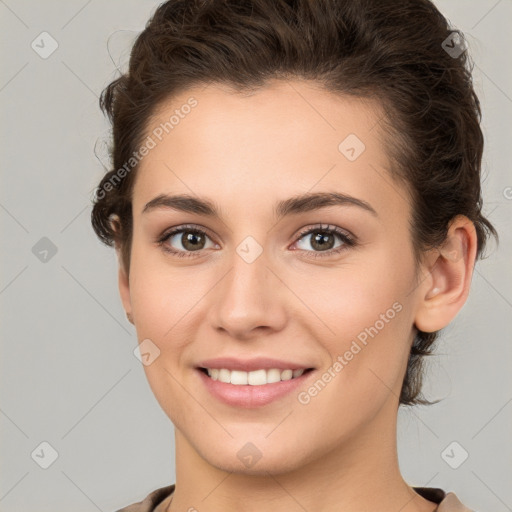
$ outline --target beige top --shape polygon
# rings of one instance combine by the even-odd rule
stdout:
[[[160,488],[153,491],[143,500],[118,510],[117,512],[165,512],[170,502],[171,494],[174,492],[175,484]],[[474,512],[462,504],[454,493],[450,492],[446,492],[438,488],[416,487],[412,487],[416,492],[426,499],[438,505],[435,512]]]

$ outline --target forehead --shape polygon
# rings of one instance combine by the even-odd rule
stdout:
[[[140,160],[134,192],[134,212],[141,212],[145,204],[158,194],[183,193],[210,197],[220,204],[242,200],[246,206],[254,202],[261,206],[263,198],[274,200],[309,191],[338,191],[388,206],[392,195],[398,211],[406,206],[399,204],[406,194],[390,176],[386,145],[378,124],[384,112],[377,102],[329,93],[317,84],[301,80],[289,81],[276,80],[257,90],[241,93],[221,84],[191,88],[161,104],[147,124],[145,138],[153,140],[152,149]]]

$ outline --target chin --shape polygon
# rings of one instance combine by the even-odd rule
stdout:
[[[231,453],[217,454],[204,457],[209,464],[223,471],[238,474],[257,476],[268,476],[268,474],[276,475],[290,472],[303,466],[303,461],[290,459],[290,454],[278,453],[274,453],[271,455],[262,455],[261,458],[253,463],[241,461],[238,456]]]
[[[289,446],[267,439],[263,436],[251,436],[246,434],[242,438],[238,437],[217,446],[208,445],[195,447],[199,455],[211,465],[223,471],[241,474],[259,476],[268,476],[268,473],[275,474],[286,473],[302,467],[307,463],[307,454],[302,450],[296,448],[301,445],[299,441],[289,437]]]

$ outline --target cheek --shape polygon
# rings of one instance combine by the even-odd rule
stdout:
[[[173,422],[181,423],[179,417],[184,414],[182,406],[191,400],[180,384],[187,376],[189,360],[185,360],[187,346],[193,343],[197,338],[198,318],[204,319],[205,309],[205,298],[218,278],[218,274],[209,270],[199,271],[193,267],[173,267],[166,263],[165,258],[155,250],[138,247],[134,244],[131,267],[130,286],[131,305],[136,322],[137,337],[140,343],[148,339],[158,347],[159,355],[153,363],[144,367],[147,380],[157,400]]]
[[[179,383],[183,381],[182,355],[184,347],[193,339],[193,333],[190,329],[187,315],[206,292],[201,289],[200,282],[178,268],[173,270],[153,255],[134,252],[132,259],[130,290],[131,302],[136,324],[137,337],[140,343],[148,339],[156,345],[158,357],[150,364],[143,367],[149,385],[160,406],[175,424],[180,425],[185,412],[183,404],[187,404],[191,400]]]
[[[162,344],[173,337],[174,332],[180,330],[187,320],[186,315],[193,307],[207,293],[208,283],[203,275],[189,267],[172,266],[166,262],[165,256],[160,249],[143,245],[135,237],[132,252],[132,257],[130,281],[130,295],[132,307],[140,340],[146,338],[157,340]]]
[[[336,375],[334,387],[351,389],[351,397],[365,396],[370,400],[379,400],[378,389],[386,396],[390,389],[399,386],[408,356],[413,323],[412,298],[409,294],[413,285],[414,270],[412,258],[389,247],[367,262],[362,260],[356,264],[329,270],[319,268],[304,281],[296,291],[298,296],[307,297],[307,304],[314,316],[308,315],[303,327],[311,326],[311,319],[318,318],[321,322],[313,335],[324,346],[331,359],[331,366],[338,362],[331,372]]]
[[[356,255],[334,268],[313,267],[299,280],[295,280],[294,290],[299,297],[303,297],[314,314],[322,321],[333,338],[344,337],[354,337],[376,324],[379,331],[391,331],[390,324],[399,324],[404,315],[399,312],[411,299],[408,295],[412,288],[413,276],[412,260],[399,254],[391,246],[372,253]]]

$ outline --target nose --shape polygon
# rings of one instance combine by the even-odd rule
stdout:
[[[261,336],[265,331],[269,333],[283,329],[286,323],[286,312],[285,303],[286,299],[285,286],[275,271],[271,268],[271,264],[263,251],[254,261],[237,252],[233,254],[232,265],[214,289],[212,297],[212,305],[209,309],[209,320],[211,325],[215,330],[227,333],[232,337],[242,340],[247,340],[257,336]]]

